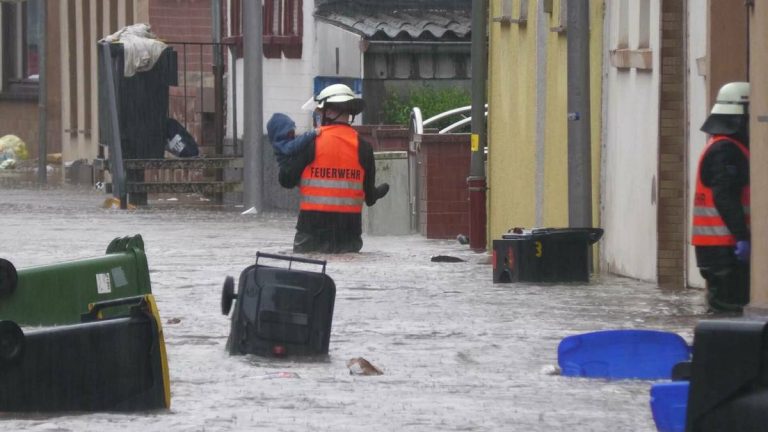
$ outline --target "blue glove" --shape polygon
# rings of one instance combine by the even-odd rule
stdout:
[[[742,240],[737,242],[734,252],[738,260],[741,261],[748,262],[750,257],[750,253],[751,245],[749,240]]]

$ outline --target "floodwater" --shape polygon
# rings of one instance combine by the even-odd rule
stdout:
[[[9,431],[341,431],[655,431],[649,407],[649,381],[612,381],[568,378],[552,373],[557,363],[557,344],[563,337],[580,332],[620,328],[643,328],[676,331],[690,342],[693,328],[705,309],[702,290],[664,291],[649,283],[603,275],[583,285],[493,284],[489,255],[473,253],[456,241],[428,240],[420,236],[366,237],[362,254],[310,256],[328,261],[327,271],[337,285],[329,359],[318,363],[244,356],[230,357],[224,349],[231,321],[220,313],[221,286],[227,275],[236,276],[254,261],[256,251],[290,254],[295,217],[283,214],[241,215],[237,209],[182,208],[165,204],[145,210],[122,211],[99,208],[106,197],[102,192],[64,189],[37,190],[0,188],[0,257],[8,259],[18,268],[101,255],[112,238],[140,233],[144,239],[153,289],[164,324],[171,380],[171,409],[151,412],[47,415],[0,414],[0,430]],[[385,372],[383,376],[352,376],[346,366],[347,359],[363,356]],[[461,257],[465,263],[432,263],[429,257],[440,254]]]

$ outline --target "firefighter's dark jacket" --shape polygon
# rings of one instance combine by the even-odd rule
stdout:
[[[346,227],[350,232],[347,234],[358,235],[362,234],[362,222],[360,213],[341,213],[301,210],[299,214],[296,229],[301,232],[311,233],[318,229],[333,227]],[[299,185],[303,170],[315,159],[315,144],[313,141],[301,151],[289,158],[279,171],[279,184],[285,188],[292,188]],[[368,206],[374,205],[377,200],[375,188],[375,162],[371,144],[359,138],[358,152],[359,156],[359,161],[364,171],[363,187],[365,194],[365,201]]]
[[[712,145],[702,160],[700,174],[703,184],[712,189],[715,206],[726,225],[737,241],[750,239],[750,234],[741,200],[742,189],[749,184],[749,161],[737,146],[726,140],[719,140]],[[740,138],[741,142],[748,146],[748,141]]]

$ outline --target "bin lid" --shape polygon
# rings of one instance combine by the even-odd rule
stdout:
[[[604,232],[603,228],[535,228],[531,229],[513,228],[507,233],[502,235],[502,239],[523,240],[530,240],[544,237],[557,238],[574,238],[579,239],[584,238],[589,244],[593,244],[600,240]]]

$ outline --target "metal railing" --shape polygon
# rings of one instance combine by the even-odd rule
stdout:
[[[464,114],[470,112],[472,107],[470,105],[446,111],[424,120],[420,108],[416,107],[412,109],[410,117],[412,132],[419,135],[424,134],[424,127],[443,119],[458,115],[460,119],[443,128],[438,131],[439,134],[449,133],[471,122],[471,116],[467,116]],[[485,106],[485,114],[487,117],[487,103]]]
[[[235,42],[192,42],[170,41],[165,43],[175,48],[179,56],[179,81],[177,87],[183,88],[183,118],[177,120],[189,131],[188,104],[190,89],[197,88],[200,108],[200,135],[197,143],[202,147],[206,145],[204,130],[202,126],[205,103],[205,89],[211,87],[206,85],[210,79],[213,85],[214,111],[214,137],[215,155],[223,155],[223,143],[225,131],[225,118],[227,102],[224,84],[224,74],[226,70],[225,49],[234,59]],[[233,111],[232,116],[236,119],[237,95],[237,88],[234,84],[232,90]],[[233,82],[236,82],[236,70],[232,67]],[[235,134],[237,126],[234,121]],[[206,70],[210,65],[210,73]],[[190,83],[190,75],[194,76]],[[191,122],[195,121],[194,117]]]
[[[224,86],[224,77],[225,65],[223,53],[225,48],[234,56],[235,43],[167,42],[169,46],[180,46],[183,61],[177,71],[177,77],[182,81],[175,86],[183,88],[183,115],[178,120],[188,131],[190,122],[188,104],[190,89],[198,87],[200,126],[198,140],[200,147],[205,145],[204,113],[205,109],[205,88],[207,83],[212,81],[215,99],[213,108],[215,149],[216,156],[223,155],[224,117],[226,113],[226,96]],[[106,74],[107,106],[101,108],[108,111],[107,121],[111,134],[106,138],[109,151],[109,169],[112,175],[112,193],[119,200],[121,208],[126,209],[128,192],[136,192],[135,180],[144,180],[144,169],[150,167],[153,160],[125,160],[122,151],[119,116],[115,91],[116,83],[109,44],[105,43],[100,47],[103,51],[103,64]],[[206,159],[206,168],[219,168],[232,166],[233,162],[229,160],[221,161]],[[219,192],[227,189],[219,172],[215,183],[215,191]],[[236,118],[237,95],[235,84],[231,93],[233,101],[233,117]],[[193,160],[178,160],[177,164],[183,163],[183,168],[190,168],[190,161],[194,164]],[[197,80],[190,83],[190,74],[197,71]],[[190,52],[197,57],[198,62],[190,62]],[[132,180],[128,171],[141,174]],[[206,46],[208,49],[210,62],[206,62]],[[236,84],[235,68],[232,68],[233,80]],[[236,137],[238,127],[234,121],[234,132]],[[206,65],[211,65],[211,72],[206,72]],[[197,188],[203,191],[207,183]],[[154,161],[156,165],[165,160]],[[199,113],[193,110],[193,117]],[[169,101],[169,112],[172,107]]]

